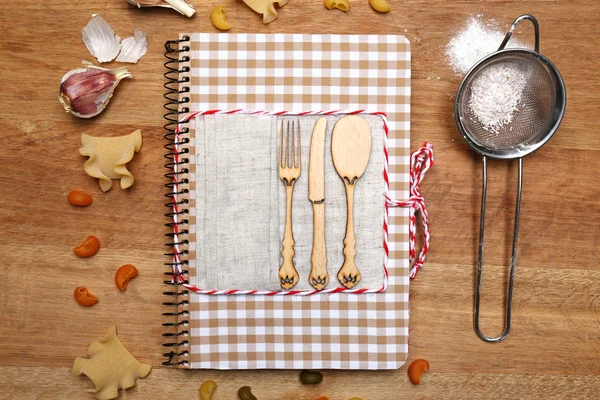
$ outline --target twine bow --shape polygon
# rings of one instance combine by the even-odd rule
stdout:
[[[422,267],[425,260],[425,256],[429,250],[430,230],[428,217],[423,196],[421,195],[419,186],[427,171],[433,166],[434,162],[433,145],[426,142],[423,147],[418,150],[411,155],[411,163],[409,188],[410,196],[407,201],[400,201],[391,199],[387,193],[385,195],[388,206],[395,207],[409,207],[409,263],[413,265],[409,274],[411,279],[415,277],[418,270]],[[417,258],[415,248],[416,244],[416,214],[418,210],[422,213],[423,236],[423,246]]]

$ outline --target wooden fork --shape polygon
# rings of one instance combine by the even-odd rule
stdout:
[[[282,251],[283,261],[278,274],[281,287],[288,291],[298,283],[299,277],[297,271],[294,265],[293,258],[295,253],[294,246],[295,242],[293,237],[292,226],[292,196],[295,183],[300,176],[301,170],[301,149],[299,120],[291,121],[291,130],[290,127],[290,120],[287,120],[285,133],[286,137],[286,144],[285,153],[283,153],[284,132],[283,121],[280,130],[279,176],[286,188],[286,214],[285,231],[282,246]]]

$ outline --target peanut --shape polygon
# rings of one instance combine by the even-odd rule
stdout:
[[[257,400],[257,398],[252,394],[251,389],[249,386],[243,386],[245,387],[241,387],[238,391],[238,396],[240,400]]]
[[[92,196],[85,192],[77,190],[73,190],[68,194],[67,199],[70,204],[76,206],[86,207],[92,204],[93,200]]]
[[[307,370],[303,370],[300,374],[300,379],[301,383],[306,384],[318,384],[322,382],[323,378],[322,374],[320,372]]]
[[[408,371],[409,377],[412,382],[417,385],[420,383],[420,379],[422,374],[429,369],[429,364],[426,360],[422,359],[416,359],[410,366]]]
[[[211,380],[206,380],[200,387],[200,399],[203,400],[210,400],[212,395],[213,394],[217,387],[216,383],[215,382]]]
[[[122,291],[126,290],[127,287],[130,280],[138,276],[138,271],[136,267],[130,264],[125,264],[118,269],[115,275],[115,283],[118,288]],[[213,381],[208,381],[204,383],[212,382]]]
[[[324,396],[322,396],[316,399],[317,400],[329,400],[328,397]]]
[[[90,306],[94,304],[98,301],[97,297],[90,293],[86,287],[80,286],[81,287],[77,287],[74,291],[74,296],[77,302],[82,305],[85,306]]]
[[[90,257],[97,253],[99,249],[99,240],[94,236],[88,236],[84,243],[74,248],[73,251],[77,256],[82,257]]]

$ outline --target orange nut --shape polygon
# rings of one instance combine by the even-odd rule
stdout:
[[[117,271],[115,275],[115,282],[117,287],[122,291],[126,289],[130,280],[138,276],[138,271],[136,267],[129,264],[127,264],[120,267]]]
[[[416,359],[410,366],[408,371],[409,377],[412,382],[413,383],[418,385],[420,383],[420,379],[423,373],[429,369],[429,364],[427,360],[421,359]]]
[[[84,207],[88,206],[92,204],[93,200],[92,196],[85,192],[77,190],[73,190],[68,194],[67,199],[70,204],[76,206],[80,206]]]
[[[73,248],[73,252],[80,257],[90,257],[97,253],[100,247],[99,240],[94,236],[88,236],[83,244]]]
[[[77,302],[82,305],[85,306],[90,306],[94,304],[98,301],[97,297],[90,293],[86,287],[80,286],[81,287],[77,287],[74,291],[74,296]]]

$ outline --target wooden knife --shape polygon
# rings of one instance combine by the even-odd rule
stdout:
[[[325,236],[325,225],[324,210],[325,206],[324,173],[325,135],[327,122],[326,118],[320,118],[316,123],[314,127],[311,140],[309,166],[308,198],[313,203],[313,219],[314,227],[313,232],[312,265],[311,272],[309,276],[309,282],[315,289],[320,290],[325,288],[329,280],[327,269],[327,262]]]

